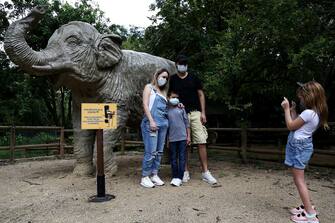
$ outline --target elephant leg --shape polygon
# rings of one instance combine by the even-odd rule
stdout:
[[[74,152],[76,159],[76,164],[73,173],[78,176],[88,176],[94,174],[95,170],[94,166],[93,165],[93,151],[95,140],[96,131],[94,130],[85,130],[75,129],[74,132]]]

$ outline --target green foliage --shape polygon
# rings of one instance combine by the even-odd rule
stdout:
[[[16,145],[27,145],[38,144],[55,143],[59,142],[59,141],[58,137],[54,134],[46,133],[47,132],[42,132],[34,135],[20,134],[19,133],[16,137]],[[45,149],[41,148],[41,150],[29,150],[25,151],[21,150],[16,150],[14,154],[14,158],[31,157],[42,156],[53,155],[53,152]],[[0,136],[0,146],[9,146],[10,144],[10,133],[8,132],[4,135]],[[7,150],[3,150],[5,151],[0,151],[0,159],[9,159],[11,153]]]
[[[59,137],[58,139],[57,135],[44,132],[39,133],[34,135],[20,134],[16,135],[16,145],[27,145],[40,144],[55,143],[59,142]],[[9,141],[10,137],[10,133],[8,131],[6,134],[1,136],[0,139],[0,146],[9,146],[10,142]]]
[[[23,71],[18,68],[12,66],[2,50],[1,53],[0,83],[4,86],[0,90],[0,123],[4,125],[14,124],[17,125],[60,125],[71,129],[71,110],[72,96],[70,90],[63,88],[55,89],[49,78],[25,75]],[[37,28],[31,31],[27,38],[27,42],[33,49],[38,50],[45,48],[50,37],[56,29],[62,25],[75,20],[83,21],[91,24],[96,27],[99,32],[104,33],[108,33],[113,32],[119,34],[126,39],[127,31],[121,26],[109,24],[109,19],[104,17],[104,13],[89,0],[77,1],[74,6],[67,3],[63,4],[59,1],[37,0],[13,0],[12,3],[8,2],[0,3],[0,41],[3,41],[4,32],[8,26],[10,20],[16,20],[22,18],[36,5],[43,5],[48,9],[46,14],[42,19]]]
[[[276,126],[281,124],[279,120],[283,120],[280,103],[284,95],[294,100],[297,81],[305,82],[314,79],[320,82],[326,88],[331,119],[335,119],[334,92],[335,82],[334,78],[335,66],[335,2],[327,0],[212,0],[157,0],[149,7],[158,13],[151,18],[153,24],[144,30],[134,26],[128,30],[116,24],[111,24],[102,11],[89,0],[79,1],[73,6],[59,1],[37,0],[13,0],[13,4],[6,2],[0,4],[0,41],[4,40],[3,35],[11,20],[20,18],[28,12],[33,6],[42,4],[47,5],[49,10],[37,29],[32,32],[28,40],[29,44],[36,50],[43,49],[52,33],[63,24],[73,20],[81,20],[92,24],[101,32],[112,32],[120,35],[123,39],[123,48],[147,52],[173,60],[180,52],[190,57],[190,71],[196,74],[204,83],[206,96],[210,99],[209,104],[218,104],[230,124],[244,121],[260,126]],[[55,90],[47,79],[27,76],[19,69],[11,66],[5,54],[1,52],[1,60],[0,81],[3,87],[0,91],[0,123],[15,124],[63,125],[71,127],[71,92],[63,88]]]
[[[200,0],[174,0],[164,1],[156,0],[155,4],[150,7],[159,12],[151,20],[155,23],[146,29],[144,41],[146,51],[173,59],[180,53],[184,53],[190,57],[190,67],[204,82],[207,97],[211,100],[221,103],[225,113],[234,114],[235,121],[247,119],[251,122],[261,125],[277,126],[280,122],[282,113],[280,105],[283,95],[295,99],[296,81],[305,82],[314,79],[320,82],[327,90],[329,101],[334,100],[334,55],[335,49],[334,40],[335,26],[334,19],[335,3],[328,1],[272,0],[241,0],[237,1],[227,0],[223,1],[219,0],[204,1]],[[330,110],[334,110],[334,105],[330,102]]]

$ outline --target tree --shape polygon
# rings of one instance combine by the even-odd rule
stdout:
[[[44,77],[37,77],[26,75],[17,67],[10,64],[3,51],[1,51],[1,64],[0,79],[5,87],[0,95],[1,113],[0,123],[15,124],[50,125],[61,125],[67,127],[71,127],[71,91],[62,87],[58,89],[53,87],[52,81]],[[77,1],[74,6],[67,3],[61,5],[60,1],[36,0],[13,0],[12,3],[6,1],[0,4],[1,13],[0,14],[1,23],[0,34],[0,41],[3,41],[4,33],[9,24],[9,21],[15,20],[21,18],[25,15],[36,5],[42,5],[46,6],[48,10],[40,23],[38,28],[33,30],[28,37],[27,42],[33,49],[38,50],[45,48],[50,37],[56,29],[62,25],[74,20],[78,20],[90,23],[96,27],[101,33],[116,32],[122,35],[126,32],[122,26],[110,25],[108,19],[104,17],[104,13],[89,0]]]
[[[159,11],[151,20],[155,23],[145,30],[145,48],[148,52],[161,55],[173,59],[179,53],[184,53],[190,56],[190,65],[204,82],[206,93],[210,100],[223,104],[228,115],[232,115],[236,121],[246,119],[254,124],[275,126],[280,123],[282,112],[279,105],[284,95],[295,99],[296,81],[305,82],[314,79],[320,82],[330,94],[329,98],[334,97],[334,20],[334,13],[335,5],[332,1],[268,0],[241,0],[237,1],[227,0],[223,1],[215,0],[208,1],[198,0],[171,0],[165,1],[157,0],[151,8]],[[331,110],[335,107],[330,102]],[[268,114],[265,120],[264,114]]]

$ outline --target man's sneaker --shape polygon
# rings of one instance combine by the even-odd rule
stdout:
[[[150,178],[151,180],[154,184],[154,185],[159,186],[163,186],[164,184],[164,182],[157,176],[159,175],[154,175]]]
[[[300,205],[299,207],[293,208],[288,211],[293,215],[302,214],[300,213],[304,212],[304,205]],[[312,207],[315,211],[315,207],[313,206]]]
[[[302,213],[295,215],[291,216],[291,220],[296,223],[319,223],[319,220],[316,214],[314,214],[310,215],[303,211]]]
[[[189,171],[185,171],[183,177],[182,182],[185,183],[189,181],[190,180],[190,176]]]
[[[216,184],[217,182],[217,181],[211,174],[208,170],[207,171],[202,173],[202,180],[210,184]]]
[[[153,182],[152,182],[148,176],[144,177],[143,178],[142,176],[140,185],[147,188],[153,188],[155,186]]]
[[[181,186],[182,182],[182,180],[178,178],[173,178],[170,184],[174,186],[178,186],[177,187]]]

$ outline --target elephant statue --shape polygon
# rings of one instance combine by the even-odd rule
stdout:
[[[113,173],[117,170],[113,149],[118,141],[125,126],[134,123],[138,123],[143,113],[141,96],[145,84],[149,83],[155,71],[160,68],[166,68],[170,73],[175,73],[175,66],[172,61],[145,53],[121,49],[122,40],[119,36],[112,34],[101,34],[90,24],[78,21],[74,21],[64,25],[57,29],[50,38],[45,49],[38,51],[31,49],[25,40],[25,36],[38,22],[46,11],[44,7],[38,6],[33,9],[28,16],[12,23],[5,34],[4,49],[11,60],[26,72],[32,75],[48,76],[56,86],[64,86],[72,90],[73,104],[74,152],[76,159],[74,173],[81,176],[95,173],[93,162],[93,153],[95,145],[95,130],[81,130],[81,103],[117,103],[117,128],[112,130],[104,130],[104,155],[106,172]]]

